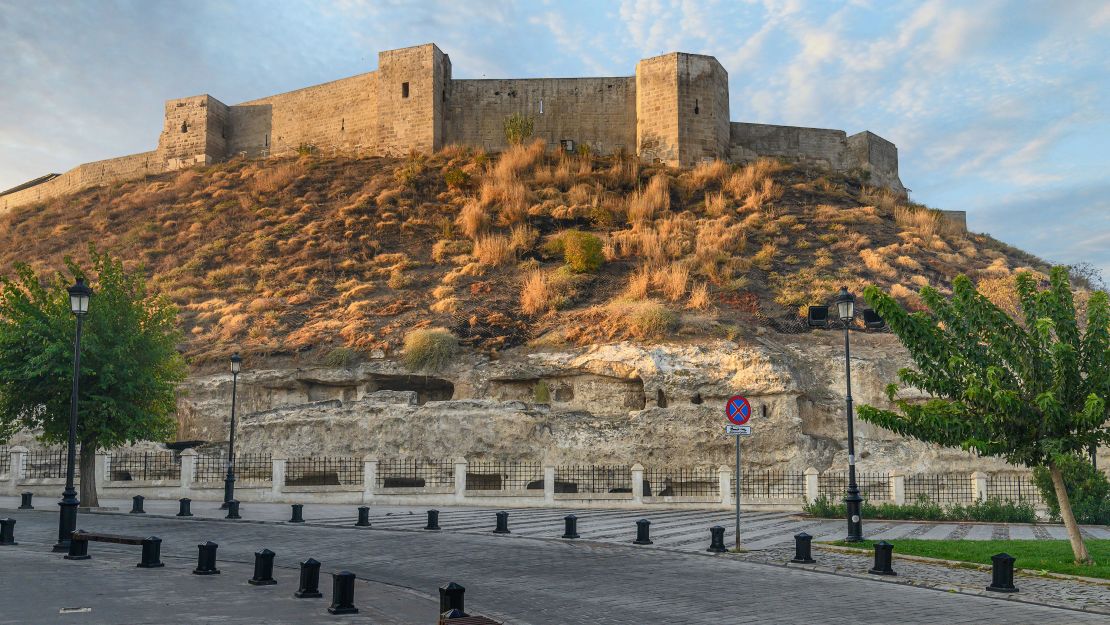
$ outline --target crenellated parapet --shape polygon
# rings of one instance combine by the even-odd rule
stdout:
[[[329,154],[390,155],[432,151],[449,144],[473,145],[496,151],[505,148],[504,120],[515,113],[533,118],[534,135],[553,149],[576,150],[583,146],[598,154],[622,153],[638,155],[644,161],[684,167],[714,159],[743,162],[766,156],[810,163],[837,171],[867,172],[873,184],[906,193],[898,175],[897,147],[869,130],[850,136],[839,130],[731,122],[727,72],[713,56],[675,52],[639,61],[634,76],[616,77],[513,79],[453,79],[450,58],[433,43],[379,53],[377,71],[229,106],[208,94],[166,101],[163,127],[155,151],[81,165],[63,174],[49,174],[0,193],[0,212],[93,187],[197,165],[207,165],[235,157],[266,158],[315,148]]]

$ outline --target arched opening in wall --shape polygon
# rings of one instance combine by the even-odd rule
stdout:
[[[384,390],[416,392],[418,404],[422,405],[429,401],[443,401],[453,399],[454,385],[448,380],[432,376],[406,375],[373,374],[367,385],[367,393]]]
[[[665,395],[663,390],[661,389],[657,389],[656,398],[656,403],[657,407],[662,408],[667,408],[667,399]]]
[[[402,98],[409,98],[409,82],[403,82],[401,87]]]
[[[692,404],[696,405],[700,405],[703,403],[703,399],[700,393],[695,393],[690,400]]]

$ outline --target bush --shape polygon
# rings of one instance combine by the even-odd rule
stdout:
[[[550,389],[546,382],[540,379],[533,388],[534,403],[546,404],[550,404]]]
[[[523,143],[533,135],[534,129],[534,118],[518,114],[513,114],[505,119],[504,124],[504,130],[507,143],[511,145],[519,145]]]
[[[562,251],[564,260],[571,270],[577,273],[592,272],[597,270],[601,265],[604,259],[601,239],[590,233],[574,230],[565,232],[561,237],[562,241]]]
[[[422,371],[430,373],[443,369],[455,356],[459,350],[458,340],[446,328],[415,329],[404,336],[402,362],[409,371]]]
[[[327,366],[349,368],[356,364],[360,358],[359,353],[355,350],[345,347],[337,347],[329,352],[323,359],[322,363]]]
[[[1105,474],[1097,469],[1086,459],[1072,456],[1060,463],[1064,481],[1070,503],[1077,522],[1083,524],[1110,524],[1110,483]],[[1039,467],[1034,469],[1034,482],[1040,490],[1051,517],[1055,522],[1060,520],[1060,507],[1050,475],[1046,468]]]
[[[469,187],[471,179],[471,175],[459,168],[452,168],[444,173],[444,181],[449,188],[456,189],[463,189]]]
[[[914,503],[899,505],[891,503],[873,504],[865,500],[861,508],[861,517],[871,519],[892,520],[967,521],[1032,523],[1036,521],[1034,505],[1024,502],[1017,503],[995,499],[970,504],[966,506],[956,504],[945,508],[923,496]],[[814,502],[805,504],[803,510],[812,516],[826,518],[841,518],[846,516],[846,508],[844,502],[834,502],[823,495]]]

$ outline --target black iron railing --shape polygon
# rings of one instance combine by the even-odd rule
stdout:
[[[237,482],[267,482],[272,481],[272,460],[270,454],[248,454],[236,454],[234,466]],[[225,479],[227,470],[227,455],[205,456],[197,456],[196,461],[195,478],[196,482],[221,482]]]
[[[454,462],[450,460],[391,459],[378,462],[376,479],[377,487],[385,489],[396,488],[454,487]]]
[[[555,477],[554,492],[559,493],[632,493],[632,487],[631,468],[628,466],[583,465],[579,466],[561,466],[556,468]]]
[[[653,468],[644,470],[644,484],[643,496],[655,496],[698,497],[720,499],[720,477],[718,469],[709,467]]]
[[[49,478],[60,479],[66,477],[67,457],[67,448],[53,448],[51,449],[37,449],[29,451],[24,457],[24,477],[31,479],[42,479]],[[75,478],[80,475],[80,450],[78,447],[74,465]]]
[[[467,466],[466,481],[466,491],[506,491],[543,490],[543,467],[537,463],[513,463],[470,461]]]
[[[923,499],[936,503],[969,503],[974,500],[974,496],[970,474],[950,473],[942,474],[918,474],[910,475],[905,478],[905,499],[908,504]]]
[[[888,500],[892,498],[890,478],[889,474],[857,471],[856,478],[857,485],[864,500]],[[847,471],[827,471],[818,476],[818,494],[834,501],[843,500],[849,481]]]
[[[181,473],[180,459],[172,452],[122,452],[109,455],[105,462],[109,481],[156,480],[175,480],[180,479]]]
[[[805,474],[798,472],[777,471],[769,470],[748,470],[741,468],[741,496],[756,499],[778,499],[805,498]],[[731,486],[730,493],[735,493],[735,474],[730,482]]]
[[[285,484],[290,486],[329,485],[361,485],[363,481],[363,468],[364,464],[361,458],[349,457],[305,457],[288,459],[286,463],[285,476]]]
[[[990,475],[987,481],[987,498],[1005,501],[1020,502],[1035,504],[1043,503],[1043,498],[1040,491],[1034,483],[1031,474],[1004,473]]]

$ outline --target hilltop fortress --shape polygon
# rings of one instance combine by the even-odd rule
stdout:
[[[435,150],[449,144],[473,145],[495,150],[505,147],[504,119],[517,113],[534,119],[534,135],[552,147],[573,150],[585,145],[594,153],[606,154],[621,151],[651,161],[686,167],[710,158],[741,162],[764,155],[808,162],[839,171],[859,170],[869,174],[871,183],[905,193],[899,178],[896,145],[868,131],[848,136],[844,131],[730,121],[727,72],[713,56],[673,53],[640,60],[632,77],[453,80],[450,58],[432,43],[380,53],[376,71],[230,106],[207,94],[166,101],[163,129],[154,151],[83,164],[63,174],[48,174],[0,193],[0,212],[92,187],[241,156],[253,158],[283,155],[310,147],[326,153],[384,155]]]

